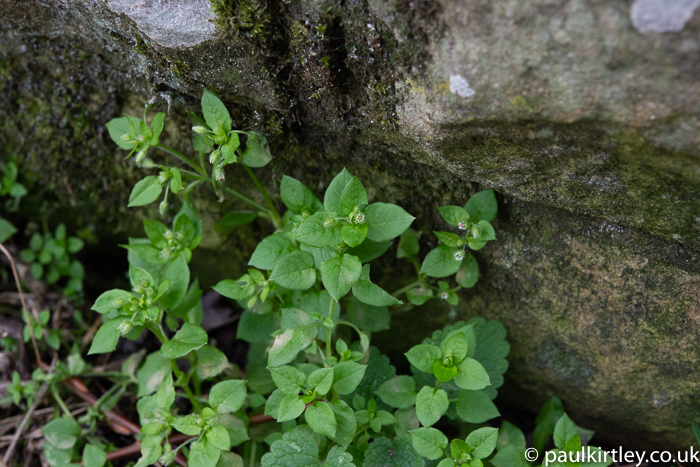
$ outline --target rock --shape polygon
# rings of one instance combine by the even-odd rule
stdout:
[[[86,236],[108,240],[123,232],[138,233],[138,210],[125,217],[129,188],[141,175],[108,140],[103,124],[122,113],[141,114],[140,96],[167,113],[166,139],[179,150],[189,151],[189,125],[184,111],[195,110],[203,86],[217,92],[229,105],[237,126],[266,132],[277,157],[261,177],[271,186],[286,172],[321,190],[344,165],[370,186],[370,198],[399,203],[418,218],[417,229],[444,228],[434,207],[462,203],[477,189],[494,188],[502,205],[495,225],[499,242],[476,254],[483,272],[479,285],[463,294],[457,317],[479,315],[504,321],[513,346],[504,402],[535,411],[548,394],[557,393],[580,424],[596,429],[606,443],[667,449],[691,443],[690,424],[700,409],[694,375],[698,370],[700,256],[700,18],[695,0],[677,0],[659,11],[657,0],[587,2],[582,0],[406,2],[296,0],[292,2],[215,0],[210,13],[205,2],[143,0],[139,2],[73,0],[26,3],[10,0],[0,21],[0,99],[0,155],[21,160],[32,193],[25,205],[27,213],[43,202],[47,210]],[[210,230],[218,212],[234,205],[230,200],[221,206],[206,204],[208,237],[193,261],[207,284],[241,267],[258,227],[245,228],[235,240],[225,240]],[[376,335],[397,362],[407,347],[454,318],[438,305],[433,309],[398,310],[393,320],[403,339]],[[377,266],[393,271],[385,286],[399,285],[410,268],[387,258]],[[222,254],[238,260],[222,270]],[[425,233],[423,252],[436,243]]]

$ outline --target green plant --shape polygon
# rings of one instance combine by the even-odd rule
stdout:
[[[12,198],[5,203],[5,208],[10,212],[16,212],[19,208],[21,198],[27,195],[28,192],[25,186],[17,181],[19,173],[17,164],[11,160],[5,164],[3,175],[0,181],[0,196],[9,196]]]
[[[84,243],[79,237],[67,236],[66,226],[62,223],[56,227],[53,235],[47,228],[44,234],[34,233],[30,239],[29,247],[20,251],[20,257],[30,264],[30,271],[33,277],[38,280],[43,279],[50,284],[56,283],[63,277],[68,278],[64,293],[68,298],[76,298],[82,295],[83,288],[84,268],[81,262],[72,256],[82,250]]]
[[[141,456],[135,467],[186,462],[190,467],[261,466],[423,466],[426,458],[443,466],[458,465],[526,466],[524,435],[505,421],[499,430],[487,424],[500,415],[493,402],[503,381],[509,350],[503,325],[479,318],[446,326],[406,352],[412,375],[401,375],[371,342],[371,333],[389,328],[389,307],[402,305],[402,295],[415,307],[437,298],[456,306],[459,288],[475,286],[480,271],[470,250],[478,250],[497,237],[491,224],[497,213],[496,199],[491,189],[474,194],[464,206],[442,206],[439,213],[456,232],[434,232],[441,243],[419,263],[419,233],[409,229],[415,218],[398,205],[371,200],[360,180],[344,169],[331,182],[321,200],[297,179],[284,176],[279,186],[283,215],[250,168],[265,166],[272,157],[262,134],[234,130],[226,106],[208,90],[202,97],[203,119],[191,113],[196,135],[192,146],[198,157],[191,158],[159,143],[165,115],[157,113],[149,126],[145,118],[121,117],[108,123],[109,134],[119,146],[136,154],[136,163],[160,174],[147,176],[132,189],[129,206],[145,206],[160,199],[160,215],[168,215],[168,192],[183,198],[171,228],[157,220],[144,221],[145,239],[131,239],[128,246],[130,290],[112,289],[99,296],[92,307],[103,319],[88,353],[97,354],[115,351],[120,338],[137,339],[146,329],[162,343],[159,350],[143,358],[143,354],[132,355],[112,377],[116,384],[99,400],[96,409],[77,421],[68,413],[44,426],[44,453],[50,466],[68,465],[82,455],[83,465],[102,467],[106,461],[106,443],[94,435],[99,410],[112,408],[129,386],[136,385]],[[193,188],[207,184],[218,196],[233,195],[251,209],[227,214],[216,227],[226,232],[257,217],[269,220],[273,232],[256,246],[243,277],[221,280],[213,289],[238,303],[243,310],[236,337],[250,343],[245,379],[233,370],[225,355],[211,344],[202,326],[201,288],[187,266],[203,235],[201,223],[192,205]],[[392,294],[372,280],[370,263],[389,249],[398,237],[397,256],[412,261],[417,278]],[[538,420],[535,444],[542,447],[552,433],[558,450],[571,451],[582,444],[582,431],[569,422],[559,405],[551,402]],[[34,381],[48,382],[60,406],[54,383],[68,375],[88,375],[90,367],[73,351],[66,364],[47,372],[35,372]],[[225,167],[240,162],[261,194],[261,203],[225,185]],[[448,442],[447,434],[458,431],[446,424],[436,425],[442,418],[469,423],[468,436]],[[154,148],[175,157],[183,166],[157,165],[145,155]]]

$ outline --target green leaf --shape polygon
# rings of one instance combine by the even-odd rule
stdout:
[[[47,443],[51,444],[59,449],[65,450],[73,448],[81,431],[79,426],[73,419],[67,418],[56,418],[44,426],[42,430]]]
[[[179,193],[183,188],[182,181],[182,177],[180,171],[176,168],[171,168],[170,171],[172,175],[172,178],[169,185],[171,192],[175,194]]]
[[[173,359],[182,358],[192,351],[200,348],[206,344],[208,340],[208,336],[205,330],[199,326],[187,323],[185,323],[171,339],[163,344],[160,351],[162,356],[166,358]]]
[[[369,227],[367,238],[376,242],[381,242],[390,240],[402,234],[412,223],[415,218],[409,214],[402,208],[396,205],[384,203],[373,203],[364,210],[367,220],[366,222]]]
[[[214,290],[224,296],[236,300],[243,300],[247,299],[253,295],[255,291],[255,287],[252,283],[250,276],[246,274],[237,280],[226,279],[221,281],[213,287]]]
[[[362,265],[358,258],[348,254],[336,257],[322,263],[320,268],[322,281],[325,288],[331,296],[337,301],[348,293],[359,278],[362,270]]]
[[[161,445],[162,439],[160,435],[145,435],[141,443],[141,451],[142,455],[141,457],[134,467],[145,467],[153,465],[160,457],[162,453],[162,447]]]
[[[389,329],[390,327],[390,315],[387,307],[376,307],[362,303],[354,297],[350,297],[348,301],[347,316],[350,321],[364,331],[376,332]]]
[[[337,423],[335,415],[329,403],[317,401],[307,408],[305,414],[305,419],[308,424],[315,432],[332,438],[336,435]]]
[[[445,221],[449,224],[454,226],[458,226],[461,222],[466,223],[470,218],[470,214],[464,209],[459,206],[450,205],[446,206],[442,206],[438,207],[438,210]]]
[[[491,223],[496,216],[497,212],[497,202],[493,190],[488,189],[477,193],[468,200],[465,207],[466,211],[469,213],[472,222],[477,222],[483,220]]]
[[[433,277],[440,278],[449,276],[457,272],[463,260],[455,258],[455,254],[461,253],[461,250],[449,247],[445,245],[441,245],[429,252],[423,262],[420,273]]]
[[[496,447],[498,439],[498,428],[485,427],[484,428],[480,428],[470,433],[466,440],[466,441],[473,449],[472,453],[474,457],[481,459],[488,457]]]
[[[267,341],[271,335],[278,327],[275,313],[268,313],[260,315],[249,310],[244,311],[238,324],[236,338],[252,343]]]
[[[221,128],[227,133],[231,131],[232,125],[230,114],[221,100],[205,88],[204,90],[201,101],[202,110],[204,118],[207,124],[212,130],[216,131],[217,128]]]
[[[477,390],[485,388],[491,384],[488,374],[482,365],[478,361],[471,358],[466,358],[458,364],[458,374],[455,376],[454,381],[456,385],[463,389],[472,390]]]
[[[435,376],[439,382],[447,382],[452,380],[458,371],[457,367],[452,365],[446,366],[443,364],[441,360],[436,360],[433,365],[432,371]]]
[[[121,337],[121,333],[116,328],[124,321],[125,316],[115,318],[104,323],[102,325],[94,336],[88,355],[111,352],[115,350],[119,337]]]
[[[99,313],[104,314],[116,309],[120,308],[132,298],[132,294],[126,291],[117,289],[112,289],[100,295],[95,302],[91,309]],[[115,306],[115,300],[119,304]],[[125,301],[120,306],[121,301]]]
[[[481,233],[478,238],[478,240],[485,242],[493,240],[496,240],[495,232],[492,225],[486,221],[482,220],[477,223],[481,229]]]
[[[292,361],[303,348],[303,334],[292,329],[289,329],[276,336],[272,346],[269,351],[268,358],[268,366],[269,368],[280,366]]]
[[[370,444],[365,453],[365,459],[362,467],[423,467],[425,463],[424,459],[414,450],[411,440],[407,437],[396,438],[392,440],[383,437],[377,439]]]
[[[443,433],[436,429],[432,428],[419,428],[410,432],[412,443],[417,453],[430,460],[436,460],[444,456],[448,443],[448,439]]]
[[[347,362],[341,362],[333,367],[334,373],[334,378],[333,389],[340,395],[345,395],[350,394],[355,390],[362,380],[364,376],[367,366],[356,363],[356,362],[349,361]]]
[[[442,356],[440,348],[436,346],[428,344],[420,344],[413,347],[405,354],[410,363],[423,372],[432,374],[433,365],[435,361],[441,359]]]
[[[500,413],[488,395],[482,391],[475,391],[459,390],[458,400],[456,404],[457,413],[462,420],[469,423],[479,424],[500,416]]]
[[[478,264],[471,252],[466,252],[464,258],[455,278],[456,282],[463,287],[470,288],[475,285],[479,278],[479,269]]]
[[[230,364],[225,354],[213,346],[206,345],[196,351],[197,363],[196,369],[197,377],[202,381],[214,377],[218,375],[230,366]]]
[[[397,248],[397,258],[402,258],[414,256],[418,255],[419,251],[419,241],[420,233],[410,228],[401,235]]]
[[[246,142],[246,147],[242,157],[242,163],[250,167],[257,168],[265,166],[271,161],[272,157],[268,143],[266,139],[262,134],[254,132],[249,132]]]
[[[418,286],[411,289],[406,292],[406,297],[411,304],[418,306],[422,305],[434,296],[433,292],[430,288],[422,286]]]
[[[220,450],[205,440],[203,439],[193,444],[193,445],[188,458],[188,467],[215,467],[220,457]]]
[[[450,356],[455,364],[461,362],[467,354],[468,346],[468,341],[466,335],[462,332],[457,332],[444,339],[441,345],[442,356],[445,357]]]
[[[268,270],[272,270],[282,256],[293,251],[297,250],[296,246],[294,242],[287,233],[277,233],[263,239],[257,246],[250,259],[248,265],[261,269]]]
[[[164,122],[165,114],[163,113],[157,113],[153,118],[151,122],[151,133],[152,131],[151,145],[157,145],[159,141],[159,137],[162,131],[164,126]]]
[[[198,423],[198,418],[195,414],[190,414],[185,416],[180,417],[176,417],[174,421],[171,424],[171,426],[180,432],[187,435],[191,436],[195,436],[201,433],[202,428]]]
[[[324,195],[324,209],[328,211],[333,211],[340,214],[341,212],[341,197],[344,191],[354,178],[346,169],[343,169],[330,183]],[[345,213],[346,216],[349,213]]]
[[[160,300],[163,306],[167,308],[175,308],[183,299],[186,295],[190,279],[190,272],[184,255],[178,255],[170,264],[165,271],[162,277],[162,281],[169,280],[169,285],[167,291],[161,296]]]
[[[169,360],[165,358],[158,352],[152,352],[146,359],[144,363],[137,372],[138,391],[136,396],[140,398],[155,393],[161,386],[166,377],[172,372],[172,366]]]
[[[141,258],[147,262],[153,264],[163,264],[167,263],[169,258],[165,256],[161,255],[161,250],[157,248],[154,248],[151,244],[147,243],[133,243],[135,244],[119,245],[137,254]]]
[[[367,236],[368,231],[369,227],[365,224],[356,225],[347,223],[349,224],[344,224],[341,228],[341,236],[344,242],[350,247],[357,247],[364,241]]]
[[[453,233],[436,231],[434,233],[440,242],[445,245],[449,247],[460,247],[463,245],[463,241],[461,237]]]
[[[352,288],[353,294],[358,300],[366,304],[377,307],[384,306],[389,306],[403,303],[391,295],[378,286],[371,282],[369,275],[370,271],[370,265],[367,264],[362,267],[360,278]]]
[[[327,219],[336,217],[335,211],[331,211],[323,210],[315,213],[307,218],[299,225],[294,233],[294,238],[301,243],[319,248],[332,247],[336,247],[342,243],[342,239],[339,224],[332,227],[325,227],[324,223]]]
[[[401,409],[406,409],[411,407],[415,404],[416,398],[416,386],[415,381],[411,376],[401,375],[384,382],[379,388],[374,391],[376,395],[380,397],[383,402],[391,407]]]
[[[555,396],[551,396],[545,403],[537,417],[535,422],[536,426],[533,436],[533,447],[541,452],[547,442],[549,436],[553,434],[556,425],[558,421],[564,413],[563,409],[563,405],[560,399]]]
[[[282,367],[270,368],[269,370],[277,388],[286,394],[298,394],[304,385],[306,380],[305,374],[293,367],[289,366],[280,366]]]
[[[227,141],[219,147],[220,152],[223,160],[223,164],[226,165],[231,164],[237,162],[236,149],[238,149],[240,145],[238,134],[234,133],[229,136]]]
[[[283,422],[293,420],[299,417],[304,411],[305,405],[301,397],[295,394],[287,394],[281,401],[279,405],[277,422]]]
[[[351,461],[353,461],[353,457],[349,452],[345,452],[345,448],[339,446],[335,446],[330,449],[327,455],[326,459],[323,464],[324,467],[355,467],[355,464]]]
[[[4,243],[8,239],[18,231],[10,222],[5,219],[0,219],[0,243]]]
[[[525,446],[515,446],[511,445],[506,447],[498,452],[490,461],[493,466],[498,467],[530,467],[530,463],[525,458]]]
[[[334,372],[333,368],[322,368],[312,372],[308,378],[308,385],[319,395],[326,395],[330,390],[334,381]]]
[[[134,136],[138,136],[141,132],[137,130],[136,135],[133,134],[130,123],[130,119],[136,129],[138,129],[140,121],[138,118],[132,117],[119,117],[112,120],[106,124],[110,137],[114,143],[115,143],[121,148],[127,150],[133,149],[135,145],[130,142],[121,141],[121,136],[125,134],[131,134]]]
[[[128,203],[128,207],[133,207],[147,205],[157,200],[160,196],[163,186],[160,182],[157,176],[148,176],[135,184],[134,188],[132,189]]]
[[[384,254],[392,244],[392,241],[380,242],[375,242],[366,238],[359,246],[347,249],[346,253],[358,257],[362,263],[366,263]]]
[[[256,214],[251,212],[231,212],[226,214],[214,225],[214,229],[225,237],[235,230],[236,227],[251,223],[256,218]]]
[[[209,444],[220,450],[229,450],[231,446],[231,442],[228,431],[227,432],[226,428],[220,425],[214,425],[206,434],[206,439]]]
[[[297,214],[301,214],[306,209],[310,214],[322,208],[322,204],[309,188],[299,181],[291,177],[284,175],[280,185],[280,197],[289,210]]]
[[[220,414],[218,417],[218,423],[228,431],[231,446],[236,446],[250,439],[249,438],[246,426],[242,420],[230,414]]]
[[[97,446],[91,444],[87,444],[84,449],[82,459],[83,463],[83,467],[103,467],[107,460],[107,456],[104,450]]]
[[[331,404],[336,419],[337,425],[336,433],[332,440],[341,445],[347,448],[353,440],[357,429],[357,422],[353,410],[342,400],[340,401],[336,401]]]
[[[499,433],[497,445],[497,450],[500,451],[509,446],[513,445],[525,448],[526,446],[526,440],[522,431],[516,426],[504,420],[499,430]]]
[[[237,412],[242,406],[246,397],[246,381],[242,380],[226,380],[213,386],[209,395],[209,403],[212,408],[216,409],[218,413],[230,413]]]
[[[557,448],[564,450],[567,443],[571,438],[578,434],[576,430],[576,427],[567,414],[563,414],[557,423],[554,430],[554,442]]]
[[[67,240],[67,250],[72,254],[79,253],[77,252],[81,251],[84,246],[84,244],[83,240],[77,237],[69,237]]]
[[[299,432],[292,431],[284,434],[282,438],[276,441],[271,445],[270,452],[265,454],[261,460],[262,467],[294,467],[319,466],[319,447],[313,437]]]
[[[367,194],[362,184],[358,178],[354,176],[350,178],[337,176],[330,184],[325,196],[327,203],[323,206],[327,210],[334,211],[342,216],[347,216],[353,211],[355,207],[363,207],[368,204]],[[339,191],[339,195],[337,205],[335,203],[335,197]]]
[[[449,405],[449,400],[446,391],[442,389],[435,389],[425,385],[419,392],[416,399],[416,414],[419,420],[424,427],[428,427],[434,425],[442,416],[446,412]]]
[[[290,252],[282,257],[277,263],[273,269],[269,279],[283,287],[293,290],[305,290],[313,286],[316,281],[316,271],[314,267],[314,260],[313,256],[306,252],[297,250]]]

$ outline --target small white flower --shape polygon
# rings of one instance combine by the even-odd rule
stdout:
[[[442,292],[440,296],[442,300],[447,300],[449,295],[448,294],[447,292]]]
[[[458,224],[458,229],[461,230],[466,230],[467,228],[467,223],[464,221],[460,221]]]
[[[355,223],[357,224],[361,224],[364,222],[365,218],[364,214],[362,213],[358,213],[355,217]]]
[[[454,253],[453,256],[456,261],[460,261],[463,260],[464,256],[464,252],[462,251],[458,251]]]

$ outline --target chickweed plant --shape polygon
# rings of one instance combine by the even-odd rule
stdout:
[[[458,290],[475,286],[480,269],[472,253],[497,239],[492,223],[498,211],[493,190],[479,191],[462,205],[439,206],[446,230],[435,232],[440,244],[420,260],[419,233],[410,228],[415,218],[399,206],[369,198],[361,180],[344,169],[333,178],[321,198],[297,179],[283,175],[279,188],[281,202],[275,202],[252,171],[269,163],[272,157],[264,135],[234,129],[228,110],[214,94],[205,90],[201,101],[203,118],[190,112],[194,132],[193,155],[185,155],[160,143],[165,115],[159,112],[149,121],[126,115],[107,124],[111,139],[151,173],[134,186],[128,203],[132,208],[158,202],[161,216],[166,218],[173,204],[181,207],[170,223],[152,218],[144,222],[145,238],[128,241],[130,290],[106,290],[91,307],[103,318],[88,354],[112,353],[121,339],[135,339],[148,331],[162,343],[158,352],[134,354],[113,377],[114,385],[100,400],[110,409],[128,389],[138,398],[140,457],[135,466],[178,464],[193,467],[411,466],[530,467],[541,462],[551,435],[558,452],[575,453],[588,443],[593,433],[575,426],[557,398],[549,399],[538,419],[533,445],[542,453],[527,460],[525,435],[506,420],[494,427],[500,415],[494,401],[503,382],[509,349],[503,324],[478,318],[445,326],[405,352],[412,374],[398,375],[387,357],[371,344],[372,332],[390,329],[390,308],[407,301],[417,307],[435,299],[458,305]],[[226,356],[212,344],[202,324],[201,290],[188,265],[203,237],[202,225],[192,202],[194,187],[208,185],[216,197],[233,196],[248,205],[249,211],[227,213],[216,228],[224,233],[259,216],[270,223],[272,233],[257,244],[244,275],[221,280],[213,290],[237,302],[243,310],[237,329],[237,338],[250,343],[246,373],[234,373]],[[73,465],[80,459],[85,467],[102,467],[115,448],[95,432],[98,410],[76,420],[66,414],[44,426],[46,459],[53,467]],[[383,289],[373,275],[371,262],[385,253],[397,242],[396,256],[413,263],[416,278],[392,294]],[[261,194],[261,204],[227,184],[226,169],[233,164],[241,164]],[[177,167],[157,164],[148,156],[158,150],[178,161]],[[62,375],[80,376],[91,369],[76,355],[73,368]],[[32,397],[36,389],[13,383],[14,398]],[[567,467],[611,465],[564,461]]]

